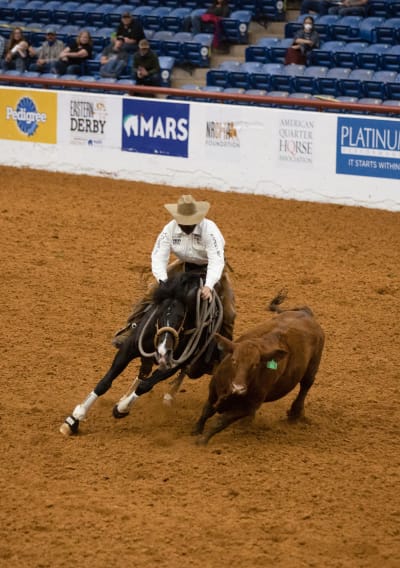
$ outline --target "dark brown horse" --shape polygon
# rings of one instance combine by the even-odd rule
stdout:
[[[139,374],[128,391],[114,407],[113,414],[115,418],[122,418],[128,415],[131,406],[139,396],[148,392],[159,382],[179,373],[167,398],[170,401],[181,383],[185,375],[195,379],[207,372],[211,372],[217,351],[213,336],[220,328],[222,320],[222,309],[219,297],[216,293],[211,303],[201,300],[200,291],[203,284],[201,275],[193,272],[177,274],[155,290],[152,301],[138,325],[132,330],[132,334],[125,340],[117,352],[110,368],[83,402],[77,405],[61,426],[60,431],[66,435],[77,433],[79,428],[79,422],[85,418],[89,409],[96,400],[110,389],[114,381],[124,370],[131,361],[137,358],[141,360]],[[154,365],[158,365],[156,371],[151,374]]]

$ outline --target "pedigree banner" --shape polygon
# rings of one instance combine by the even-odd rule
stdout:
[[[57,140],[57,94],[53,92],[49,92],[40,90],[18,89],[2,89],[0,99],[0,130],[2,139],[40,143],[56,144]]]
[[[121,138],[120,124],[122,109],[122,102],[121,97],[114,95],[105,95],[81,92],[68,92],[59,94],[58,131],[58,139],[60,143],[67,144],[85,146],[93,148],[120,148]]]

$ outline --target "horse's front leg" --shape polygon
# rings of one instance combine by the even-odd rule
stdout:
[[[80,421],[84,420],[89,410],[96,400],[110,389],[115,378],[117,378],[134,358],[139,355],[132,341],[126,341],[117,353],[108,372],[104,376],[97,384],[93,391],[87,397],[84,401],[75,407],[71,415],[68,416],[60,427],[60,432],[65,435],[77,434]]]
[[[153,365],[153,360],[148,358],[141,358],[141,365],[138,376],[134,379],[130,387],[127,392],[123,395],[113,409],[113,416],[118,419],[126,417],[130,413],[130,408],[134,403],[139,396],[136,392],[138,385],[143,381],[150,375]]]
[[[171,406],[180,387],[186,374],[186,370],[182,369],[178,375],[172,381],[170,390],[168,392],[164,394],[163,401],[165,405],[170,406]]]

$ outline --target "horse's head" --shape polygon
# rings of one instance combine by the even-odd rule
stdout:
[[[174,365],[185,347],[188,337],[184,332],[191,328],[195,325],[198,294],[201,283],[200,276],[192,273],[182,273],[171,278],[154,291],[153,302],[157,307],[157,330],[154,341],[156,351],[155,355],[157,362],[161,369],[169,369]]]

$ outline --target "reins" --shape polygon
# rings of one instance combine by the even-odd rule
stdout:
[[[196,315],[195,326],[193,329],[184,331],[184,334],[191,336],[184,350],[178,359],[172,359],[172,363],[175,368],[181,366],[185,363],[195,354],[193,361],[197,361],[207,348],[216,333],[220,328],[223,318],[222,303],[218,294],[213,289],[211,302],[201,299],[201,289],[203,285],[201,281],[197,294],[196,301]],[[143,340],[150,323],[158,308],[154,306],[148,315],[138,338],[138,348],[142,357],[150,358],[156,356],[156,350],[148,354],[143,347]],[[182,330],[186,316],[186,311],[185,316],[179,330],[166,326],[158,329],[154,338],[155,347],[158,337],[165,332],[170,332],[174,338],[174,350],[179,346],[179,336]],[[209,333],[205,342],[201,349],[197,352],[201,337],[205,328],[209,328]]]

